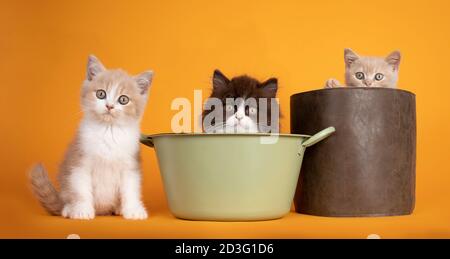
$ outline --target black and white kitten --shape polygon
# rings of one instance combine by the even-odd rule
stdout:
[[[271,78],[266,81],[262,82],[246,75],[239,76],[229,79],[222,73],[218,70],[215,70],[213,76],[213,86],[212,93],[206,103],[202,116],[203,127],[206,133],[236,133],[279,132],[279,109],[278,104],[275,98],[278,88],[277,78]]]

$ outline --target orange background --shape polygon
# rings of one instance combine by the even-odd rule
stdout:
[[[84,237],[189,237],[280,238],[325,237],[364,238],[374,232],[384,238],[450,237],[450,89],[448,81],[450,56],[450,1],[423,1],[247,1],[237,0],[215,1],[43,1],[11,0],[0,3],[0,71],[1,75],[0,132],[0,237],[48,237],[63,238],[72,232]],[[333,77],[344,80],[343,47],[350,47],[361,54],[385,56],[394,49],[401,49],[403,56],[400,72],[399,86],[417,95],[417,197],[416,210],[412,216],[373,218],[323,218],[292,213],[281,220],[246,223],[194,222],[175,219],[168,210],[154,151],[143,147],[144,197],[150,216],[149,220],[137,222],[124,220],[120,217],[98,217],[92,221],[76,221],[48,216],[31,195],[25,173],[34,162],[43,161],[55,180],[57,166],[78,125],[81,116],[79,104],[80,87],[84,78],[87,55],[92,53],[98,56],[108,68],[121,67],[134,74],[152,68],[155,74],[148,106],[142,124],[142,130],[147,133],[170,132],[170,121],[175,112],[170,109],[171,101],[178,96],[193,99],[193,89],[204,89],[208,95],[213,68],[218,68],[231,77],[245,72],[262,80],[275,76],[279,78],[279,96],[284,117],[282,125],[283,132],[289,131],[289,98],[291,94],[322,87],[326,78]]]

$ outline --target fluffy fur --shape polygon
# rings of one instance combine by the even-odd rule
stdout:
[[[97,215],[119,214],[128,219],[147,219],[147,213],[141,200],[141,177],[139,155],[140,122],[146,103],[153,73],[148,71],[136,76],[131,76],[121,70],[107,70],[96,57],[90,56],[88,60],[86,79],[82,87],[81,104],[84,115],[74,140],[69,146],[59,170],[58,179],[60,186],[60,193],[55,189],[49,179],[44,167],[40,164],[34,167],[30,173],[32,188],[42,205],[49,213],[73,219],[92,219]],[[104,99],[98,97],[98,90],[103,90],[106,94]],[[128,103],[118,101],[121,96],[128,96]]]
[[[223,121],[213,121],[213,126],[204,128],[206,132],[212,132],[221,133],[225,132],[244,133],[254,133],[264,131],[273,131],[264,127],[271,127],[271,114],[274,109],[271,105],[271,98],[275,98],[278,88],[278,83],[276,78],[271,78],[264,82],[260,82],[254,78],[244,75],[232,78],[231,80],[218,70],[215,70],[213,76],[213,89],[210,98],[218,98],[222,103]],[[267,103],[267,110],[263,111],[259,105],[260,99],[266,99]],[[259,121],[259,114],[265,111],[267,118],[267,122],[263,123]],[[202,115],[204,120],[207,115],[216,111],[205,109]],[[227,99],[235,100],[237,105],[227,105]],[[256,101],[254,104],[244,102],[251,98]]]
[[[401,55],[399,51],[394,51],[385,58],[373,57],[361,57],[350,49],[345,49],[344,54],[345,65],[346,69],[345,76],[346,83],[345,86],[358,87],[373,87],[396,88],[397,86],[399,66],[400,65]],[[328,88],[340,87],[342,86],[337,79],[328,79],[324,87]]]

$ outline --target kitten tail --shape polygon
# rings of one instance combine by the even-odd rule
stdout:
[[[41,204],[50,214],[55,215],[60,215],[62,210],[63,204],[61,200],[57,191],[52,184],[49,178],[46,170],[42,164],[36,164],[30,172],[29,176],[32,187],[33,192]]]

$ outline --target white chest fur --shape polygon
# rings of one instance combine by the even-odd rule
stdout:
[[[117,207],[119,200],[118,198],[124,177],[138,177],[127,174],[128,170],[134,170],[138,167],[137,162],[136,155],[139,150],[139,139],[140,133],[138,125],[117,126],[101,124],[94,122],[85,121],[81,123],[80,132],[80,142],[83,155],[83,166],[90,176],[94,203],[97,213],[109,213]]]
[[[140,133],[138,124],[134,123],[131,125],[113,125],[88,121],[84,121],[81,125],[80,132],[80,140],[83,153],[91,157],[98,157],[104,160],[108,160],[116,162],[120,160],[134,160],[139,148],[139,139]]]

